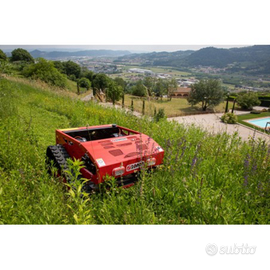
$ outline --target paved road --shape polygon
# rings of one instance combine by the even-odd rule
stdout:
[[[202,129],[214,134],[226,132],[231,135],[237,132],[239,136],[245,140],[248,140],[249,138],[254,136],[255,139],[261,138],[266,140],[269,144],[270,142],[270,137],[269,135],[258,132],[256,130],[242,126],[243,125],[233,124],[226,124],[222,122],[221,123],[220,117],[224,114],[220,113],[216,113],[218,114],[205,114],[201,115],[183,116],[178,117],[168,118],[168,121],[175,121],[182,124],[189,125],[193,124],[202,128]],[[246,112],[235,111],[236,114],[245,114]]]

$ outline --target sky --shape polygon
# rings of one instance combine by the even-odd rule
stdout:
[[[102,49],[111,50],[127,50],[133,52],[152,52],[154,51],[158,52],[162,51],[166,51],[170,52],[182,50],[198,50],[202,48],[212,46],[218,48],[226,48],[226,49],[234,47],[239,47],[250,46],[248,45],[211,45],[213,44],[205,45],[21,45],[0,45],[0,49],[4,51],[11,51],[17,48],[23,48],[30,51],[37,49],[46,51],[57,50],[73,51],[82,50],[98,50]]]

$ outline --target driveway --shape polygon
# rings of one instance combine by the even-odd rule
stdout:
[[[168,121],[175,121],[182,124],[186,125],[190,125],[194,124],[194,125],[199,127],[208,132],[217,134],[225,132],[232,135],[237,132],[240,137],[246,140],[253,137],[256,139],[260,138],[266,140],[270,144],[270,136],[262,133],[250,128],[241,125],[235,124],[226,124],[221,122],[220,118],[224,113],[218,113],[216,114],[206,114],[187,116],[183,116],[168,118]],[[246,114],[246,112],[235,111],[235,114],[239,115],[242,114]]]

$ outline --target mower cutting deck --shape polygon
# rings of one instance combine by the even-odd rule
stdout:
[[[121,186],[128,187],[134,184],[135,174],[143,168],[153,168],[162,164],[164,156],[164,150],[150,137],[142,133],[113,124],[114,125],[106,125],[56,130],[56,145],[47,147],[47,160],[49,164],[53,162],[54,166],[58,169],[59,173],[63,175],[63,171],[67,169],[66,158],[75,158],[84,161],[85,168],[81,169],[82,178],[90,179],[87,183],[90,189],[96,189],[100,183],[104,182],[107,176],[111,176],[115,177]]]

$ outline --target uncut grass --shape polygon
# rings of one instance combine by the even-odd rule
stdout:
[[[189,128],[165,121],[154,123],[145,118],[139,119],[118,110],[101,107],[92,103],[84,103],[71,97],[41,89],[19,82],[12,82],[1,78],[0,83],[0,177],[0,223],[5,224],[140,224],[268,224],[270,219],[269,210],[270,179],[269,172],[270,148],[264,141],[256,141],[242,142],[239,137],[225,134],[214,135],[208,134],[193,126]],[[55,129],[91,125],[107,124],[114,123],[143,132],[154,138],[165,150],[164,166],[153,173],[142,172],[140,181],[133,187],[126,189],[112,187],[110,191],[92,194],[87,202],[70,197],[63,184],[47,174],[44,166],[46,147],[55,143]]]

